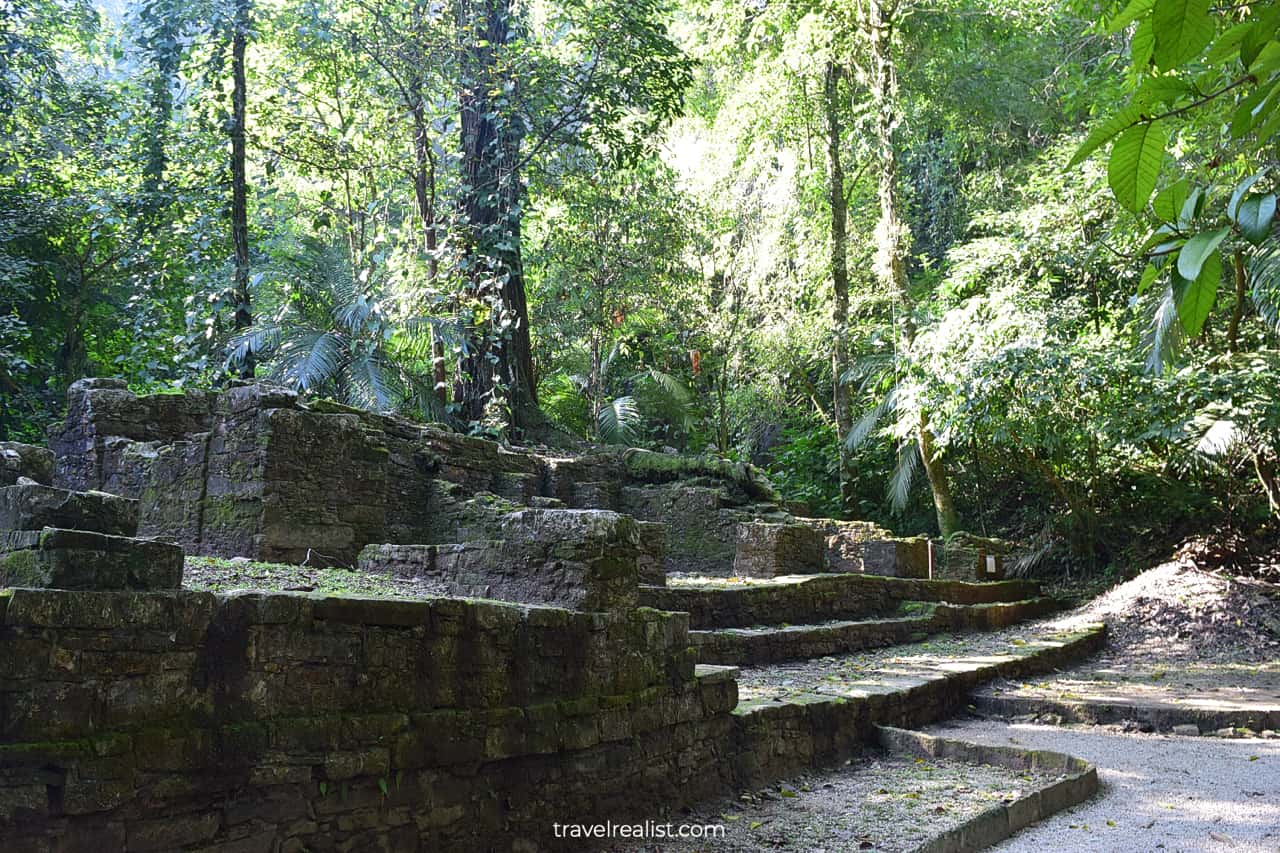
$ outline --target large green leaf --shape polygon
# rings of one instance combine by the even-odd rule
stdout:
[[[1153,25],[1150,19],[1146,17],[1135,30],[1130,43],[1130,52],[1132,68],[1136,72],[1142,72],[1147,71],[1153,56],[1155,45],[1155,37]]]
[[[1152,22],[1155,35],[1155,47],[1153,56],[1157,66],[1164,70],[1176,67],[1198,56],[1213,39],[1215,32],[1215,23],[1210,14],[1211,0],[1156,0],[1152,12]]]
[[[1180,276],[1189,280],[1197,279],[1201,272],[1203,266],[1208,258],[1216,255],[1217,248],[1229,232],[1230,228],[1224,227],[1215,231],[1200,233],[1190,238],[1178,254],[1177,270]]]
[[[1222,263],[1219,254],[1214,252],[1203,264],[1197,277],[1193,280],[1186,279],[1174,272],[1174,289],[1179,320],[1186,334],[1192,338],[1199,334],[1215,303],[1222,272]]]
[[[1266,240],[1276,211],[1277,197],[1273,192],[1262,196],[1255,195],[1245,199],[1238,207],[1237,221],[1242,233],[1252,244],[1259,245]]]
[[[1257,88],[1240,101],[1233,115],[1230,126],[1230,132],[1233,138],[1240,138],[1251,130],[1258,115],[1263,114],[1267,107],[1267,101],[1274,87],[1265,85]]]
[[[1183,178],[1159,192],[1153,200],[1152,205],[1155,215],[1164,222],[1174,223],[1178,221],[1179,215],[1190,193],[1190,185],[1187,179]]]
[[[1186,83],[1173,77],[1152,77],[1144,81],[1135,91],[1126,106],[1094,127],[1068,163],[1068,168],[1074,167],[1085,160],[1093,152],[1123,131],[1141,122],[1154,105],[1172,103],[1189,91]]]
[[[1206,55],[1204,61],[1207,66],[1219,65],[1239,52],[1245,35],[1254,27],[1254,22],[1247,21],[1233,26],[1220,35],[1214,42],[1212,47]]]
[[[1136,213],[1141,212],[1154,189],[1163,161],[1167,134],[1160,121],[1137,125],[1127,130],[1116,139],[1108,163],[1108,182],[1118,201],[1129,210]]]
[[[1241,60],[1246,67],[1250,66],[1268,43],[1273,39],[1280,24],[1280,6],[1276,6],[1262,13],[1249,29],[1241,41],[1240,50]]]
[[[1138,18],[1146,15],[1152,8],[1155,0],[1130,0],[1123,10],[1108,23],[1107,32],[1112,33],[1117,33]]]
[[[1100,124],[1095,125],[1079,148],[1075,152],[1068,164],[1069,169],[1081,163],[1108,141],[1141,119],[1144,111],[1139,107],[1131,104],[1120,111],[1110,116]]]
[[[1242,200],[1254,184],[1264,176],[1265,170],[1256,173],[1242,180],[1234,189],[1227,206],[1226,211],[1228,218],[1234,221],[1236,219],[1238,208]]]

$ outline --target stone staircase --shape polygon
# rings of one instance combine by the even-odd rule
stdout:
[[[746,666],[834,655],[904,643],[942,632],[992,631],[1053,612],[1058,603],[1040,594],[1038,584],[1022,581],[984,583],[888,578],[862,574],[826,574],[777,578],[760,583],[682,583],[664,587],[642,586],[639,602],[657,609],[690,612],[690,637],[701,663]]]

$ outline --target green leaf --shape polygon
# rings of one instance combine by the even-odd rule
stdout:
[[[1265,141],[1273,139],[1280,130],[1280,109],[1275,108],[1275,103],[1273,99],[1269,116],[1263,124],[1254,128],[1255,137],[1259,140]]]
[[[1205,57],[1205,64],[1211,66],[1219,65],[1229,59],[1240,51],[1240,47],[1246,33],[1254,26],[1253,22],[1246,21],[1232,26],[1218,37]]]
[[[1198,56],[1212,40],[1215,33],[1215,23],[1210,14],[1210,0],[1156,0],[1151,13],[1156,42],[1153,56],[1157,66],[1164,70],[1176,67]]]
[[[1155,46],[1154,26],[1149,18],[1142,21],[1135,30],[1130,45],[1131,65],[1135,72],[1145,71],[1150,66]]]
[[[1222,263],[1219,255],[1215,252],[1204,262],[1197,277],[1193,280],[1188,280],[1175,273],[1175,298],[1179,320],[1185,333],[1191,338],[1199,334],[1214,305],[1222,272]]]
[[[1256,173],[1244,179],[1236,186],[1228,203],[1226,210],[1227,217],[1233,221],[1236,220],[1238,208],[1241,201],[1253,185],[1264,176],[1265,170]]]
[[[1196,187],[1186,199],[1178,216],[1177,224],[1183,228],[1187,227],[1202,211],[1206,195],[1204,188]]]
[[[1241,60],[1245,67],[1250,66],[1276,34],[1277,28],[1280,23],[1280,7],[1274,7],[1261,15],[1254,21],[1241,42],[1240,51]]]
[[[1143,114],[1142,109],[1135,105],[1129,105],[1094,127],[1068,163],[1068,169],[1081,163],[1091,154],[1111,139],[1140,120]]]
[[[1165,77],[1148,78],[1134,92],[1128,105],[1093,128],[1069,161],[1068,168],[1076,166],[1108,141],[1144,119],[1148,110],[1154,105],[1173,102],[1189,91],[1187,84],[1175,78]]]
[[[1248,133],[1252,127],[1257,115],[1263,111],[1265,103],[1274,87],[1268,86],[1260,86],[1240,101],[1232,117],[1230,128],[1231,137],[1238,139]]]
[[[1154,189],[1163,162],[1167,133],[1159,121],[1135,126],[1127,130],[1119,136],[1113,146],[1108,164],[1108,182],[1118,201],[1126,208],[1135,213],[1141,212]]]
[[[1146,15],[1152,8],[1155,0],[1130,0],[1126,7],[1114,18],[1108,23],[1107,32],[1115,34],[1138,18]]]
[[[1267,77],[1280,66],[1280,42],[1270,41],[1263,48],[1255,59],[1249,63],[1248,69],[1251,75],[1260,80]]]
[[[1177,222],[1180,213],[1190,193],[1190,185],[1187,179],[1183,178],[1162,190],[1154,197],[1152,204],[1153,210],[1156,216],[1163,221],[1172,223]]]
[[[1277,197],[1273,192],[1262,196],[1250,196],[1239,205],[1237,221],[1244,237],[1253,244],[1259,245],[1266,240],[1276,211]]]
[[[1201,233],[1190,238],[1179,253],[1177,264],[1177,270],[1180,276],[1188,280],[1195,280],[1200,275],[1203,265],[1209,257],[1216,256],[1217,247],[1229,233],[1230,229],[1226,227],[1214,231]]]

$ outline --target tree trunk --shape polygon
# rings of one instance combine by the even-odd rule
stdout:
[[[1243,251],[1237,248],[1233,255],[1233,266],[1235,290],[1235,299],[1229,322],[1227,338],[1228,351],[1234,353],[1238,351],[1239,326],[1243,316],[1248,284]]]
[[[234,253],[234,270],[232,298],[235,305],[234,326],[237,330],[249,327],[252,321],[250,286],[250,267],[247,215],[246,132],[247,93],[245,61],[250,15],[250,0],[236,0],[233,24],[232,58],[233,88],[232,96],[231,161],[232,194],[231,225]],[[254,374],[254,354],[249,352],[239,368],[240,378],[252,378]]]
[[[845,445],[851,426],[851,404],[849,390],[844,378],[849,368],[846,336],[848,319],[849,283],[847,260],[847,202],[845,194],[845,178],[841,156],[841,128],[839,116],[839,85],[840,69],[832,62],[828,62],[825,73],[824,102],[828,130],[827,151],[830,171],[829,192],[831,235],[831,269],[833,286],[832,333],[833,404],[837,435],[841,499],[842,507],[848,511],[851,502],[852,486],[850,451]]]
[[[510,0],[459,0],[461,88],[459,97],[461,110],[462,188],[460,211],[468,283],[467,294],[475,319],[468,325],[468,350],[461,360],[455,395],[467,420],[480,420],[495,397],[499,379],[505,384],[511,426],[518,432],[547,426],[537,404],[521,252],[521,189],[517,167],[524,130],[510,108],[491,97],[511,82],[500,68],[498,52],[513,38],[515,22]]]
[[[439,280],[438,235],[436,217],[436,161],[431,145],[421,83],[415,84],[413,105],[415,168],[414,180],[415,194],[424,232],[424,248],[427,258],[429,286],[434,286]],[[435,398],[442,405],[447,402],[448,391],[443,339],[433,329],[431,333],[433,392]]]
[[[140,233],[147,234],[154,231],[159,223],[158,215],[169,203],[164,188],[164,176],[168,166],[166,146],[174,107],[173,86],[178,73],[182,52],[181,11],[165,0],[154,0],[141,7],[140,16],[146,34],[144,42],[152,73],[149,96],[150,113],[142,184],[140,190],[142,211]]]
[[[875,104],[875,140],[878,157],[878,194],[880,218],[876,231],[876,271],[895,298],[903,346],[910,349],[916,331],[912,314],[913,304],[906,272],[908,232],[900,216],[897,192],[897,156],[893,135],[898,119],[897,84],[892,45],[896,5],[879,0],[869,0],[867,26],[870,48],[872,93]],[[931,429],[927,410],[922,408],[919,414],[917,433],[918,445],[932,493],[939,530],[945,538],[960,528],[944,464]]]

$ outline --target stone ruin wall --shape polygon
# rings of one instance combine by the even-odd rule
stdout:
[[[666,807],[724,792],[735,784],[737,684],[729,677],[695,677],[685,615],[646,610],[610,615],[461,600],[395,601],[250,594],[227,597],[195,592],[129,593],[11,590],[0,594],[0,685],[5,699],[0,750],[0,832],[6,851],[395,850],[557,849],[549,821],[654,818]]]
[[[797,517],[786,510],[770,486],[751,466],[632,450],[598,449],[573,457],[559,457],[456,434],[441,428],[322,402],[301,403],[294,393],[274,386],[244,385],[222,391],[135,396],[119,380],[87,379],[72,386],[66,422],[50,438],[51,451],[12,443],[0,448],[0,479],[27,468],[70,490],[98,489],[140,500],[139,535],[178,542],[188,554],[353,566],[367,545],[449,545],[502,539],[504,518],[519,510],[571,508],[617,511],[641,522],[641,583],[662,584],[667,573],[768,578],[777,575],[851,571],[902,577],[928,577],[930,569],[929,544],[923,537],[899,538],[871,523]],[[978,571],[998,542],[968,538],[946,546],[935,542],[932,565],[934,577],[987,580],[1000,578]]]
[[[67,420],[49,441],[56,458],[54,485],[80,491],[98,489],[141,500],[140,534],[177,541],[188,553],[286,562],[325,561],[352,566],[366,544],[421,545],[450,544],[500,538],[503,516],[526,507],[612,510],[635,517],[646,527],[647,581],[657,581],[664,570],[723,575],[732,571],[739,523],[758,521],[793,522],[766,483],[744,465],[705,471],[683,459],[640,451],[600,450],[564,458],[516,449],[434,427],[318,402],[304,406],[292,392],[261,385],[236,386],[223,392],[135,396],[120,381],[96,379],[77,382],[70,394]],[[667,524],[664,537],[653,525]]]

